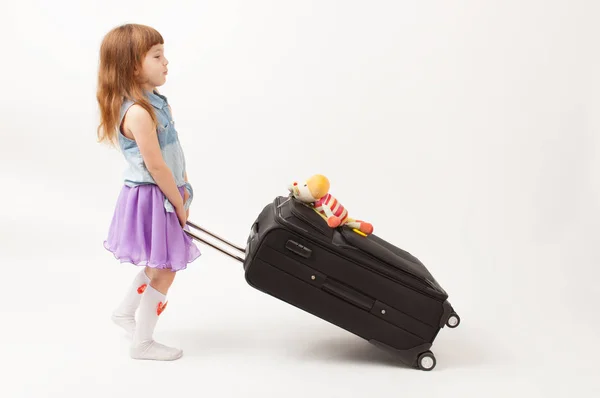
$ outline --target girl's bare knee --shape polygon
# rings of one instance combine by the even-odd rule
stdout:
[[[155,279],[163,281],[172,281],[175,277],[176,273],[170,270],[164,269],[155,269],[153,274],[153,278],[151,279]]]
[[[148,278],[148,279],[152,280],[152,279],[154,275],[154,269],[150,267],[146,266],[145,269],[145,273]]]
[[[151,279],[151,286],[163,294],[165,294],[170,287],[175,277],[176,273],[170,270],[166,270],[154,269]]]

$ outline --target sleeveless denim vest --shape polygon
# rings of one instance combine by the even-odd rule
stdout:
[[[154,109],[158,124],[157,130],[158,140],[162,155],[165,162],[172,172],[178,188],[183,187],[188,191],[189,197],[185,204],[185,210],[189,208],[193,198],[193,190],[191,184],[185,181],[186,164],[184,155],[166,97],[156,92],[146,92],[147,97]],[[127,167],[123,174],[125,186],[132,187],[148,184],[157,184],[149,172],[144,162],[136,142],[124,136],[119,127],[118,131],[119,143],[121,150],[127,162]],[[135,102],[125,98],[120,113],[119,126],[120,126],[127,111]],[[164,206],[167,212],[175,212],[174,208],[165,195]]]

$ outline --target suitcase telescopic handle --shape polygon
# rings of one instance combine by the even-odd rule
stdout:
[[[190,221],[187,221],[186,224],[191,227],[203,232],[211,236],[233,248],[245,254],[245,249],[240,247],[213,233],[205,229]],[[207,241],[188,230],[184,230],[190,237],[194,239],[204,243],[225,254],[241,262],[244,262],[244,258],[233,254],[228,251],[221,248],[214,244]]]

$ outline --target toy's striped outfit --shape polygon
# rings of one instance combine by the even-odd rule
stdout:
[[[314,209],[326,218],[329,218],[329,214],[325,211],[324,206],[330,209],[334,216],[338,217],[341,221],[340,225],[344,224],[348,217],[348,212],[340,202],[334,197],[328,193],[323,197],[314,203]]]

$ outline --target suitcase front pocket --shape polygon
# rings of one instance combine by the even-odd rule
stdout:
[[[347,303],[395,326],[401,328],[406,332],[421,338],[430,339],[435,335],[437,329],[433,326],[389,304],[381,301],[380,296],[377,300],[370,295],[359,291],[349,285],[327,275],[302,262],[304,255],[295,253],[298,251],[303,252],[301,243],[298,248],[294,243],[289,243],[294,250],[287,250],[287,255],[268,246],[263,246],[259,256],[261,260],[273,267]],[[414,302],[408,306],[413,308]],[[291,239],[286,242],[296,242]]]
[[[370,311],[375,304],[376,300],[345,285],[340,282],[329,277],[302,263],[284,255],[277,251],[270,248],[265,248],[263,253],[263,259],[274,267],[279,269],[324,291],[346,301],[347,302],[366,311]],[[299,255],[303,257],[305,253],[302,246],[293,241],[288,241],[293,249],[289,249],[295,253],[299,251]]]

